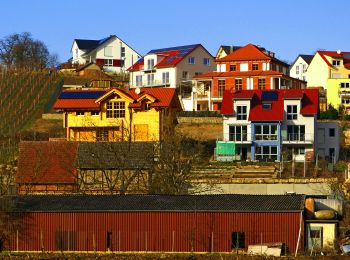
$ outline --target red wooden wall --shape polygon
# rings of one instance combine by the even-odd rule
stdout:
[[[300,220],[300,212],[281,213],[206,212],[70,212],[37,212],[27,213],[23,220],[22,230],[15,231],[6,246],[9,250],[30,251],[56,251],[60,249],[57,245],[57,231],[64,231],[64,238],[70,247],[64,250],[77,251],[107,251],[107,231],[111,232],[110,241],[112,251],[167,251],[188,252],[192,251],[203,252],[230,252],[232,231],[245,232],[245,247],[251,244],[274,242],[285,242],[290,252],[294,252],[297,244]],[[303,241],[304,227],[302,223],[302,236],[298,250],[303,250]]]

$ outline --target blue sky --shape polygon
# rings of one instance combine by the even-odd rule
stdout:
[[[168,1],[160,0],[150,1],[73,0],[45,1],[41,0],[7,0],[1,1],[0,30],[0,39],[12,33],[30,32],[35,39],[42,40],[48,47],[50,52],[58,54],[60,61],[64,61],[71,57],[70,50],[73,39],[101,39],[114,33],[142,55],[151,49],[198,43],[203,44],[211,54],[215,55],[220,45],[245,45],[249,43],[260,45],[276,53],[277,57],[288,62],[292,62],[298,54],[310,54],[319,49],[350,51],[350,35],[348,27],[350,1],[344,0],[334,1],[318,0],[273,0],[267,1],[249,0],[234,0],[206,1],[184,0]]]

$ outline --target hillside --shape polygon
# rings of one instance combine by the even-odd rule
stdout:
[[[56,98],[60,91],[63,84],[62,78],[55,72],[47,71],[25,71],[0,70],[0,119],[0,136],[5,136],[16,133],[23,130],[34,122],[34,120],[41,116],[42,113],[50,110]]]

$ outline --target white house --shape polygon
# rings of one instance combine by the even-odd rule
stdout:
[[[312,60],[314,56],[315,55],[308,55],[300,54],[295,60],[290,67],[290,76],[294,78],[301,79],[299,80],[307,81],[307,71],[308,67]]]
[[[181,98],[191,96],[192,90],[192,82],[191,80],[193,76],[212,71],[214,71],[216,67],[214,57],[200,44],[193,44],[195,45],[190,45],[174,47],[159,49],[155,49],[150,51],[132,66],[128,70],[130,73],[130,88],[141,87],[166,87],[177,88],[182,101],[185,101]],[[184,110],[193,110],[191,103],[182,102]]]
[[[102,65],[104,70],[108,72],[120,72],[124,71],[135,63],[141,56],[133,49],[123,41],[115,35],[112,35],[108,37],[100,40],[74,39],[71,50],[72,56],[72,64],[85,64],[90,62],[94,62],[97,64]]]
[[[216,153],[218,160],[221,156],[227,161],[228,156],[236,160],[269,161],[281,161],[282,152],[289,151],[293,156],[295,161],[313,160],[317,154],[319,158],[326,158],[334,160],[338,160],[339,148],[339,128],[336,123],[323,122],[321,123],[317,122],[318,106],[318,89],[288,89],[284,90],[256,90],[224,91],[222,111],[223,119],[223,142],[217,144]],[[327,133],[332,138],[329,142],[324,140]],[[227,147],[231,147],[231,154],[225,154],[229,148]]]

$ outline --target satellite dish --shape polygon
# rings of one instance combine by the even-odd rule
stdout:
[[[135,93],[139,95],[141,93],[141,89],[137,87],[135,90]]]
[[[341,54],[341,50],[337,50],[337,54]]]

